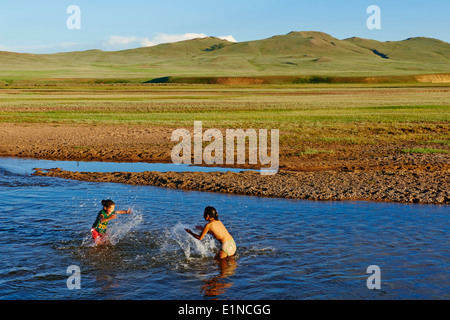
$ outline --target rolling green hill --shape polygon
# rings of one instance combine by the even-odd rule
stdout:
[[[50,54],[27,54],[7,52],[0,52],[0,82],[9,83],[14,81],[40,79],[134,79],[138,81],[157,79],[208,77],[304,77],[312,76],[333,77],[411,76],[421,74],[443,74],[450,73],[450,44],[436,39],[419,37],[398,41],[383,42],[355,37],[341,40],[324,33],[312,32],[294,32],[265,39],[235,43],[212,37],[162,44],[155,46],[111,52],[95,50]]]

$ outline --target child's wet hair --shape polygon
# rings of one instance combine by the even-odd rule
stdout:
[[[107,208],[111,207],[112,205],[116,205],[115,204],[112,200],[108,199],[109,200],[102,200],[101,202],[102,206],[106,207]]]
[[[209,215],[212,218],[216,220],[219,220],[218,214],[217,210],[213,207],[209,206],[207,206],[204,211],[204,218]]]

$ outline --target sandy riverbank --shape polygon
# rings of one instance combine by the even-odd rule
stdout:
[[[160,173],[156,172],[136,173],[78,173],[55,170],[47,171],[38,171],[36,175],[42,175],[89,181],[112,182],[141,185],[148,185],[189,190],[209,191],[260,196],[321,200],[334,200],[355,199],[413,203],[450,204],[450,153],[401,153],[399,149],[409,147],[408,144],[402,145],[397,144],[348,145],[334,145],[334,152],[297,156],[293,155],[288,145],[280,145],[280,172],[272,176],[262,176],[257,172],[235,173]],[[142,162],[171,162],[170,153],[174,143],[169,141],[173,127],[79,125],[61,124],[27,124],[1,123],[0,134],[0,156],[26,157],[38,159],[61,160],[93,161]],[[314,144],[313,148],[322,148]]]
[[[440,172],[410,172],[406,171],[392,172],[383,171],[343,172],[324,171],[318,172],[280,172],[271,176],[263,176],[258,172],[249,171],[236,173],[232,172],[221,173],[189,172],[182,173],[176,172],[161,173],[157,172],[130,173],[124,172],[100,173],[63,171],[59,169],[42,170],[36,169],[35,175],[95,182],[111,182],[138,185],[145,185],[188,190],[218,192],[247,195],[299,199],[322,200],[367,200],[430,204],[450,204],[450,177],[448,173]]]
[[[83,161],[138,162],[150,162],[171,163],[171,151],[176,142],[170,142],[171,133],[177,128],[160,126],[94,125],[70,124],[12,123],[0,123],[0,157],[27,157],[37,159]],[[282,142],[280,144],[280,169],[284,171],[368,171],[409,171],[420,172],[425,171],[450,173],[450,153],[444,154],[427,153],[423,154],[415,154],[401,153],[401,149],[418,147],[417,145],[408,141],[388,143],[381,142],[370,144],[351,144],[334,142],[331,146],[326,142],[304,143],[305,147],[314,150],[326,150],[332,148],[332,152],[298,155],[296,151],[292,146],[299,142]],[[240,168],[258,169],[258,166],[244,165],[239,165]],[[430,145],[436,148],[444,148],[438,145]],[[282,129],[279,134],[284,135]]]

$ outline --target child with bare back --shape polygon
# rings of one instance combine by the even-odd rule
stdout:
[[[209,222],[203,227],[199,226],[196,228],[201,231],[201,235],[194,234],[190,229],[184,229],[195,238],[199,240],[202,240],[208,232],[210,234],[221,243],[221,248],[215,256],[215,259],[223,259],[234,256],[236,252],[236,245],[234,240],[218,217],[218,213],[214,207],[207,206],[204,211],[204,219]]]

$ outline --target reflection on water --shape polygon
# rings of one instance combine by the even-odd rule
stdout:
[[[31,176],[27,166],[12,168],[8,159],[0,159],[0,254],[2,261],[0,268],[0,299],[281,299],[450,299],[448,234],[450,227],[448,206],[362,202],[321,202],[264,198],[174,190],[162,188],[104,183],[90,183],[52,178]],[[208,204],[218,208],[222,220],[236,241],[238,249],[236,258],[218,262],[213,258],[220,245],[209,235],[200,243],[183,230],[203,223],[203,210]],[[113,245],[94,247],[89,230],[100,208],[101,199],[112,198],[118,210],[132,207],[133,215],[121,215],[111,222],[108,229]],[[382,276],[380,290],[368,290],[366,268],[371,265],[379,265]],[[71,265],[78,265],[81,271],[81,290],[70,290],[66,287],[67,269]]]
[[[201,281],[203,282],[200,290],[206,297],[214,299],[218,299],[226,293],[227,289],[231,288],[233,284],[229,278],[235,274],[237,266],[237,260],[234,258],[228,258],[216,262],[219,268],[219,274],[211,276]]]

